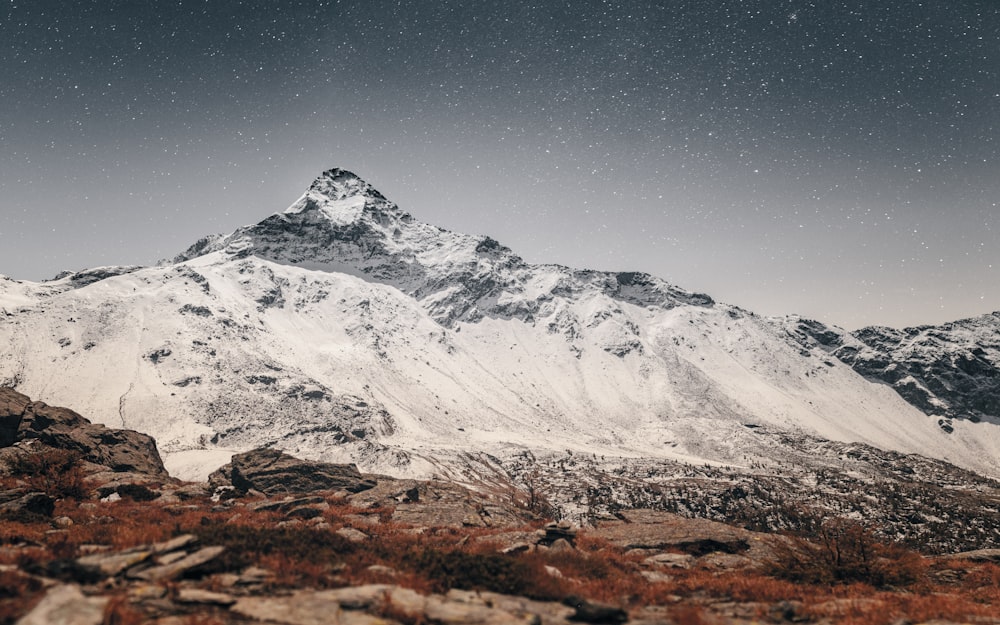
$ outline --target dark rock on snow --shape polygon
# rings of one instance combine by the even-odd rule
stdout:
[[[344,490],[355,493],[374,488],[375,481],[363,476],[353,464],[346,465],[300,460],[278,450],[263,448],[235,455],[229,464],[223,466],[209,476],[209,484],[214,488],[232,487],[241,492],[258,491],[268,495],[291,493],[302,493],[325,490]]]
[[[42,402],[34,402],[28,397],[9,388],[0,388],[0,447],[8,447],[23,441],[36,441],[46,447],[79,452],[86,461],[107,467],[116,472],[132,472],[166,477],[167,473],[164,467],[153,438],[135,431],[109,428],[100,424],[95,424],[70,409],[50,406]]]

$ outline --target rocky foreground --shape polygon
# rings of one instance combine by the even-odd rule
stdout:
[[[649,510],[628,510],[584,528],[538,516],[538,494],[492,489],[472,491],[452,483],[405,480],[361,474],[352,466],[305,462],[268,448],[237,455],[205,484],[178,482],[165,473],[151,438],[91,424],[72,411],[35,402],[7,388],[0,391],[0,623],[85,625],[147,623],[162,625],[252,623],[307,625],[326,623],[497,623],[833,623],[1000,622],[1000,551],[984,550],[934,558],[875,540],[864,526],[841,520],[816,520],[809,535],[795,536],[759,533],[711,521]]]

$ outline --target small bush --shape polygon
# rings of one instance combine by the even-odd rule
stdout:
[[[325,564],[334,562],[346,555],[353,553],[357,548],[355,544],[334,533],[306,528],[271,528],[246,525],[236,525],[212,522],[194,530],[203,544],[218,545],[228,547],[223,559],[235,559],[227,564],[237,567],[251,563],[253,559],[274,554],[280,554],[291,560],[299,560],[312,563]]]
[[[0,625],[7,625],[15,623],[17,619],[30,609],[40,597],[44,590],[43,584],[38,578],[26,576],[14,571],[5,570],[0,572]]]
[[[81,465],[82,455],[78,452],[47,447],[36,451],[24,451],[11,455],[6,461],[9,472],[25,481],[31,489],[43,492],[55,498],[65,498],[82,499],[86,498],[88,490],[84,482],[84,475]]]
[[[454,588],[469,590],[483,590],[505,594],[520,595],[541,599],[553,599],[565,596],[560,584],[537,563],[526,561],[515,556],[500,554],[478,554],[461,551],[443,551],[435,549],[414,548],[402,560],[413,572],[428,580],[433,591],[442,593]]]
[[[146,486],[139,484],[120,484],[114,491],[121,497],[130,499],[137,502],[145,502],[154,500],[160,497],[160,493],[150,489]]]
[[[858,582],[881,588],[892,586],[909,586],[923,577],[926,571],[923,559],[917,554],[899,546],[880,543],[872,533],[859,524],[843,520],[832,520],[821,524],[814,540],[794,539],[780,551],[768,568],[771,575],[797,583],[824,584],[845,584]]]

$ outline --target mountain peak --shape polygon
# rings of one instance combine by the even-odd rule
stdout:
[[[310,186],[309,193],[318,193],[334,201],[360,196],[384,200],[386,198],[368,183],[352,172],[344,169],[334,168],[322,173]]]

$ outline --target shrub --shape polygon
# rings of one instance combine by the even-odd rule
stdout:
[[[79,452],[45,447],[39,450],[23,450],[8,457],[6,463],[10,473],[24,480],[31,489],[43,492],[55,498],[67,498],[81,499],[86,498],[88,490],[84,482],[84,474],[81,465],[82,456]]]
[[[549,574],[540,563],[524,560],[512,555],[498,554],[477,554],[457,550],[451,551],[415,547],[402,559],[412,572],[428,580],[433,591],[442,593],[454,588],[469,590],[483,590],[506,594],[521,595],[539,599],[555,599],[565,595],[558,581]]]
[[[355,551],[356,545],[335,533],[305,528],[271,528],[246,525],[233,525],[210,521],[207,525],[195,529],[202,543],[227,547],[225,558],[236,558],[241,561],[230,563],[236,566],[241,566],[251,562],[250,558],[276,554],[280,554],[290,559],[322,564],[329,563]]]
[[[0,574],[0,625],[6,625],[15,623],[17,619],[31,608],[44,591],[44,585],[39,578],[26,576],[16,571],[2,570]]]
[[[917,554],[897,545],[888,545],[879,542],[872,533],[859,524],[839,519],[823,522],[812,541],[801,538],[791,539],[787,545],[779,549],[777,556],[769,565],[768,570],[774,576],[798,583],[827,584],[865,583],[875,587],[907,586],[922,578],[926,570],[923,559]]]

